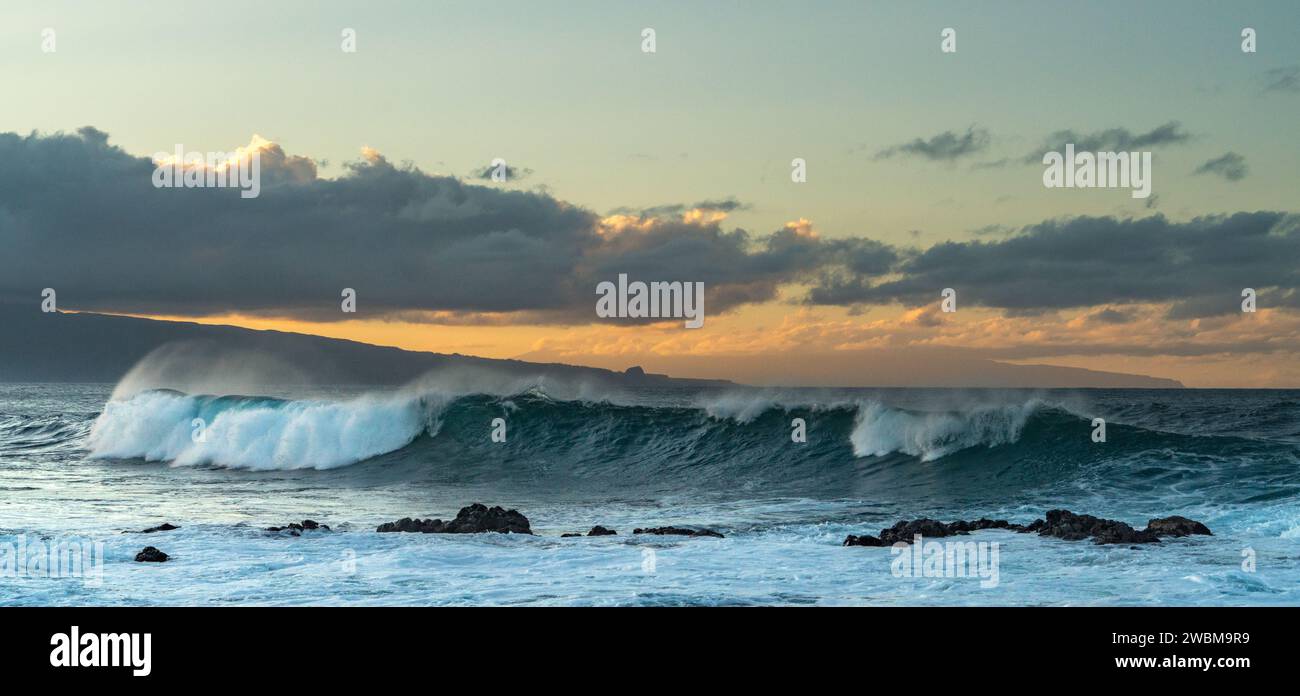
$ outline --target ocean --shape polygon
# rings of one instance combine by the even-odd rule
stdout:
[[[1292,605],[1300,603],[1300,390],[615,389],[588,384],[465,376],[390,389],[355,387],[275,387],[241,395],[126,390],[113,384],[0,384],[0,605]],[[899,520],[999,518],[1026,524],[1057,508],[1121,520],[1141,529],[1148,519],[1179,514],[1205,523],[1214,533],[1135,546],[1094,544],[991,528],[955,539],[996,547],[996,580],[958,572],[900,573],[896,549],[842,546],[847,534],[875,534]],[[536,535],[376,533],[376,525],[406,517],[449,519],[474,501],[520,510]],[[61,577],[23,565],[13,551],[72,539],[103,543],[97,576]],[[726,538],[633,535],[634,527],[709,527]],[[265,529],[305,519],[332,527],[295,536]],[[145,545],[171,555],[165,564],[133,561]],[[615,529],[617,536],[560,538],[595,525]],[[165,521],[181,527],[171,532],[140,533]],[[795,419],[803,419],[807,442],[794,442]],[[1105,442],[1095,441],[1096,418],[1105,419]]]

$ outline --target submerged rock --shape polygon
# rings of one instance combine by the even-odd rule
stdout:
[[[137,562],[164,562],[168,560],[169,555],[152,546],[147,546],[141,552],[137,553],[134,559]]]
[[[561,535],[561,539],[562,538],[583,537],[582,533],[565,533]]]
[[[141,530],[140,533],[153,533],[178,529],[181,527],[164,522],[163,524]]]
[[[282,527],[278,526],[268,527],[265,531],[276,532],[287,532],[293,536],[300,536],[303,531],[318,530],[330,531],[330,526],[318,523],[312,520],[304,520],[300,523],[296,523],[292,522]]]
[[[492,532],[503,533],[532,534],[529,520],[515,509],[506,510],[498,506],[489,508],[479,502],[460,509],[456,518],[448,523],[438,519],[420,519],[404,518],[395,522],[380,524],[376,532],[461,533],[479,533]]]
[[[724,535],[716,531],[709,529],[695,529],[666,526],[667,527],[647,528],[638,528],[634,529],[634,534],[667,535],[674,535],[700,537],[707,537],[724,538]]]
[[[925,538],[934,538],[965,534],[984,529],[1005,529],[1022,533],[1031,533],[1073,541],[1090,539],[1099,544],[1131,544],[1158,543],[1161,536],[1178,537],[1194,534],[1211,535],[1210,530],[1202,523],[1179,516],[1174,516],[1149,520],[1146,530],[1138,530],[1124,522],[1087,515],[1079,515],[1063,509],[1049,510],[1043,518],[1026,525],[984,518],[977,520],[946,523],[927,518],[900,521],[891,527],[882,530],[878,538],[868,535],[849,535],[844,542],[844,546],[890,546],[896,543],[912,543],[918,534]]]

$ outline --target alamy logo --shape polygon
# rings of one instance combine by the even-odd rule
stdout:
[[[950,578],[959,577],[980,578],[980,587],[987,589],[997,587],[1000,582],[999,562],[1000,556],[999,542],[952,541],[945,543],[934,541],[924,542],[921,534],[915,534],[913,543],[899,541],[891,546],[891,555],[896,557],[891,563],[891,571],[894,577]]]
[[[131,667],[133,676],[148,676],[151,672],[151,634],[125,633],[91,633],[81,634],[79,627],[74,625],[68,633],[56,633],[51,636],[50,643],[53,647],[50,654],[50,664],[55,667]]]
[[[12,541],[0,542],[0,578],[81,578],[84,584],[95,588],[102,584],[103,577],[105,544],[101,541],[88,541],[77,538],[53,540],[48,543],[38,539],[29,543],[26,535],[19,535]]]
[[[602,318],[686,318],[685,328],[701,328],[704,323],[704,282],[628,282],[628,275],[620,273],[617,286],[611,281],[599,282],[595,293],[600,296],[596,304],[596,314]]]
[[[215,152],[186,152],[181,144],[177,144],[173,153],[159,152],[154,154],[155,169],[151,178],[154,188],[241,188],[241,198],[257,198],[260,194],[260,151],[257,147],[239,148],[235,153]]]
[[[1064,154],[1053,151],[1045,153],[1042,161],[1046,168],[1043,175],[1043,183],[1048,188],[1132,188],[1131,197],[1137,199],[1146,199],[1151,195],[1152,152],[1076,152],[1073,143],[1066,145]]]

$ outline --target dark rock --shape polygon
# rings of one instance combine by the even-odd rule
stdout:
[[[141,552],[137,553],[134,559],[137,562],[164,562],[168,560],[169,555],[152,546],[147,546]]]
[[[850,535],[844,542],[844,546],[890,546],[900,542],[910,544],[914,542],[915,536],[919,534],[923,537],[934,538],[968,534],[973,531],[988,529],[1000,529],[1019,530],[1023,527],[1004,520],[991,520],[986,518],[970,521],[959,520],[951,523],[946,523],[928,518],[900,521],[891,527],[882,530],[878,538],[868,535]]]
[[[943,537],[968,533],[961,527],[956,527],[928,518],[923,518],[918,520],[908,521],[901,521],[889,528],[882,530],[879,537],[883,545],[888,546],[898,542],[913,543],[915,535],[919,534],[923,537]]]
[[[384,523],[378,526],[376,531],[381,533],[388,532],[434,533],[446,533],[446,524],[440,519],[414,519],[407,517],[394,522]]]
[[[303,531],[314,530],[319,530],[330,531],[330,526],[318,523],[312,520],[304,520],[300,523],[296,523],[292,522],[282,527],[278,526],[268,527],[265,531],[275,532],[279,532],[283,531],[287,532],[292,536],[300,536]]]
[[[482,504],[475,503],[460,510],[456,518],[448,523],[438,519],[429,519],[425,520],[406,518],[394,522],[381,524],[376,531],[381,532],[459,533],[480,533],[489,532],[527,534],[532,534],[528,519],[516,510],[506,510],[498,506],[490,508]]]
[[[561,538],[581,537],[585,536],[580,533],[565,533],[561,535]]]
[[[168,523],[164,523],[155,527],[151,527],[143,530],[139,533],[151,533],[174,530],[180,527]]]
[[[889,546],[877,537],[868,535],[849,535],[842,544],[845,546],[859,546],[878,547]]]
[[[1155,534],[1146,530],[1140,531],[1123,522],[1095,517],[1090,515],[1079,515],[1066,510],[1048,510],[1045,520],[1033,523],[1025,527],[1022,531],[1036,531],[1041,536],[1049,536],[1069,540],[1081,540],[1091,538],[1098,544],[1123,544],[1156,543],[1160,540]]]
[[[1099,544],[1139,544],[1159,542],[1161,536],[1179,537],[1194,534],[1211,535],[1210,530],[1200,523],[1180,516],[1152,519],[1144,530],[1137,530],[1123,522],[1074,513],[1059,509],[1047,511],[1045,519],[1039,519],[1027,525],[1014,524],[1007,521],[982,518],[978,520],[946,523],[927,518],[898,522],[892,527],[882,530],[879,537],[850,535],[844,542],[844,546],[890,546],[897,542],[912,543],[916,535],[932,538],[967,534],[973,531],[988,529],[1004,529],[1024,533],[1032,533],[1068,540],[1092,539]]]
[[[587,536],[602,536],[617,535],[617,531],[598,525],[592,528],[588,533]]]
[[[1158,536],[1166,536],[1179,537],[1191,535],[1212,535],[1211,531],[1202,523],[1180,516],[1172,516],[1149,520],[1145,531],[1152,533]]]
[[[708,529],[694,529],[666,526],[667,527],[649,528],[638,528],[634,529],[634,534],[669,535],[724,538],[724,534]]]

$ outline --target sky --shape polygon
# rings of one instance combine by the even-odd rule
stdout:
[[[929,352],[1154,375],[1205,387],[1300,387],[1300,228],[1295,217],[1300,180],[1300,3],[1278,2],[454,2],[96,3],[9,1],[0,22],[0,239],[10,250],[0,262],[0,299],[29,299],[46,286],[60,289],[60,307],[308,332],[413,349],[724,377],[736,358]],[[595,286],[623,272],[642,280],[705,282],[707,321],[702,329],[596,317]],[[151,156],[179,145],[201,152],[258,147],[266,186],[255,200],[220,191],[153,188]],[[1048,189],[1040,158],[1066,143],[1153,153],[1152,196],[1133,199],[1125,189]],[[828,361],[827,383],[852,384],[851,361]],[[357,313],[339,312],[340,288],[357,289]],[[483,176],[497,157],[511,168],[506,183]],[[940,311],[940,290],[957,290],[957,312]],[[1258,290],[1258,311],[1239,311],[1245,287]],[[1242,52],[1244,27],[1256,30],[1256,52]],[[956,52],[941,51],[943,29],[955,29]],[[791,181],[793,159],[806,161],[806,182]],[[355,53],[341,50],[347,29],[355,30]],[[782,383],[778,369],[746,380]],[[643,51],[645,28],[654,29],[655,52]]]

